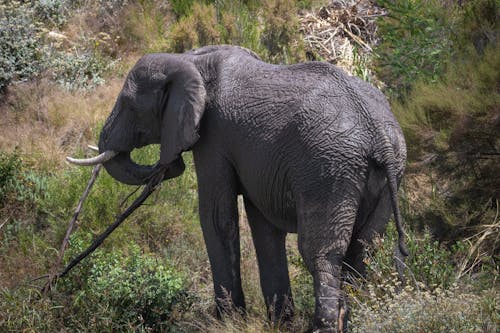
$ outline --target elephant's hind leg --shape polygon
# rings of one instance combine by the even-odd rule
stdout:
[[[314,202],[303,202],[301,208],[302,214],[299,215],[299,248],[307,268],[313,276],[315,299],[314,329],[320,332],[345,332],[347,319],[345,297],[341,289],[342,263],[351,239],[352,231],[356,216],[358,200],[348,196],[336,195],[329,204]]]
[[[262,214],[249,200],[245,198],[245,206],[250,226],[258,260],[261,286],[270,319],[274,324],[278,325],[281,323],[290,321],[293,315],[293,304],[289,277],[285,245],[286,232],[278,229],[267,220]]]
[[[364,276],[366,273],[366,268],[364,262],[366,245],[370,245],[375,236],[380,235],[384,233],[392,211],[389,191],[386,185],[378,194],[375,198],[364,200],[359,209],[356,224],[352,239],[351,243],[348,249],[344,262],[347,270],[352,272],[356,276]]]

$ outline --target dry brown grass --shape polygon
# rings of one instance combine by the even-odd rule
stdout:
[[[43,80],[38,82],[20,84],[11,87],[5,101],[0,107],[1,116],[0,123],[0,130],[2,134],[0,142],[0,150],[11,152],[16,150],[28,164],[38,169],[51,169],[63,164],[64,158],[67,154],[85,146],[89,143],[94,143],[99,125],[108,115],[121,88],[122,79],[113,79],[97,90],[86,93],[80,92],[69,92],[52,83]]]

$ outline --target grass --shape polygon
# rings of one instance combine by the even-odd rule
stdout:
[[[9,152],[16,150],[22,155],[28,165],[35,167],[35,169],[48,171],[60,168],[66,155],[84,147],[89,143],[95,143],[96,125],[104,120],[111,109],[122,84],[121,79],[111,80],[110,82],[97,93],[91,92],[75,91],[71,92],[47,80],[18,84],[9,88],[9,94],[0,108],[3,115],[1,124],[2,132],[2,139],[0,143],[0,149]]]

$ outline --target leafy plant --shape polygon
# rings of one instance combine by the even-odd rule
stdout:
[[[60,51],[45,43],[42,37],[47,29],[51,25],[59,26],[65,23],[69,15],[69,4],[64,0],[35,0],[32,5],[22,2],[16,2],[0,1],[0,92],[2,92],[11,81],[25,81],[42,74],[49,68],[53,75],[53,79],[68,89],[89,89],[104,83],[103,74],[115,64],[92,50],[96,45],[79,45],[70,50]]]
[[[55,81],[68,90],[74,90],[79,89],[88,90],[105,83],[104,76],[116,63],[108,60],[88,51],[80,54],[77,50],[73,50],[73,52],[59,52],[52,57],[51,64],[52,76]]]
[[[405,275],[408,283],[411,284],[415,281],[422,283],[430,288],[449,288],[456,280],[455,268],[457,263],[455,258],[465,254],[451,251],[441,244],[428,233],[430,232],[425,232],[419,237],[415,233],[411,232],[407,240],[407,245],[410,252],[410,256],[406,258],[406,264],[408,268]],[[381,284],[385,283],[387,278],[392,276],[395,272],[395,265],[393,257],[394,246],[397,244],[397,235],[393,223],[390,223],[385,236],[375,241],[373,251],[369,252],[366,260],[368,276],[368,280],[374,282]],[[456,250],[464,251],[464,247],[459,244],[455,248]]]
[[[15,203],[20,204],[33,205],[39,201],[43,196],[47,185],[45,177],[38,175],[34,172],[27,169],[18,153],[9,153],[0,151],[0,208],[2,208],[6,205]]]
[[[394,103],[393,109],[399,118],[408,141],[412,143],[409,147],[409,159],[421,163],[420,169],[434,175],[433,183],[429,185],[434,187],[432,201],[425,211],[417,212],[418,216],[417,220],[422,224],[430,225],[439,237],[447,239],[455,239],[461,236],[469,236],[477,232],[480,225],[488,225],[497,223],[496,215],[497,203],[500,197],[498,190],[500,188],[498,155],[500,151],[500,140],[497,134],[500,128],[497,118],[500,95],[497,88],[500,81],[500,57],[498,53],[498,47],[490,46],[483,51],[483,55],[472,55],[466,60],[458,59],[449,65],[444,77],[434,84],[416,83],[413,91],[403,103]]]
[[[18,180],[18,173],[21,165],[21,161],[19,157],[15,154],[8,154],[4,152],[0,152],[0,202],[2,202],[9,192],[13,190],[14,185]]]
[[[219,32],[215,7],[210,4],[208,5],[197,3],[193,4],[192,14],[182,17],[177,24],[174,25],[170,33],[171,44],[170,47],[172,51],[178,53],[186,51],[196,47],[207,45],[220,43],[220,30]]]
[[[19,81],[25,80],[40,72],[43,64],[43,59],[41,50],[42,44],[39,34],[39,28],[33,19],[33,9],[29,5],[15,1],[13,2],[2,0],[0,3],[0,94],[12,80]]]
[[[131,246],[127,251],[126,256],[116,251],[109,253],[100,252],[93,256],[91,262],[87,262],[84,269],[79,269],[76,275],[72,274],[68,279],[74,279],[74,282],[66,282],[61,286],[63,291],[76,294],[75,305],[81,308],[88,317],[94,317],[98,311],[102,311],[99,316],[104,317],[108,316],[114,328],[119,330],[129,327],[141,327],[147,330],[161,331],[167,329],[171,324],[174,309],[178,311],[185,311],[190,307],[191,298],[185,289],[183,279],[167,262],[163,262],[150,255],[142,254],[138,246]],[[81,251],[83,242],[73,238],[73,248],[71,252]],[[104,308],[106,313],[101,313]]]
[[[478,332],[493,333],[497,331],[498,309],[499,295],[497,290],[493,289],[485,291],[479,295],[471,293],[456,286],[448,290],[436,289],[432,291],[426,289],[418,290],[410,285],[399,292],[395,292],[398,288],[393,285],[387,284],[383,296],[376,295],[375,290],[380,286],[368,285],[370,298],[362,303],[355,303],[352,310],[350,321],[351,332],[380,332],[384,333],[397,332],[409,333],[418,332]]]
[[[376,65],[379,78],[388,85],[391,90],[398,95],[408,91],[411,86],[418,78],[428,82],[433,82],[438,78],[444,69],[445,60],[449,57],[451,49],[451,34],[453,27],[451,10],[447,10],[442,1],[436,0],[425,1],[421,0],[410,0],[398,1],[382,0],[377,3],[386,8],[388,12],[387,16],[378,21],[379,31],[382,41],[376,49],[378,60]]]
[[[169,1],[171,2],[172,9],[177,16],[179,17],[186,16],[192,12],[192,8],[194,1],[195,0],[173,0]]]
[[[57,27],[64,25],[68,19],[70,9],[68,0],[36,0],[38,1],[33,1],[35,18],[36,17],[41,21]]]
[[[263,16],[264,22],[264,26],[261,37],[262,43],[267,49],[269,60],[273,62],[290,63],[296,62],[305,58],[298,29],[297,8],[295,2],[283,0],[266,0],[264,3],[264,11]]]

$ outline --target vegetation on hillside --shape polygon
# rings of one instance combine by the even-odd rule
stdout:
[[[321,15],[320,7],[330,1],[238,0],[54,0],[14,1],[0,0],[0,106],[2,135],[0,139],[0,331],[177,332],[249,332],[304,331],[310,328],[314,305],[311,280],[296,249],[296,236],[290,235],[287,244],[296,317],[290,327],[270,328],[261,294],[255,255],[243,208],[240,215],[243,284],[248,308],[247,320],[236,314],[221,322],[214,318],[211,277],[198,220],[196,182],[191,155],[185,154],[187,169],[182,176],[168,181],[94,253],[57,284],[48,296],[38,290],[45,280],[32,280],[50,272],[70,218],[91,170],[65,165],[65,155],[87,155],[86,144],[94,143],[120,89],[125,75],[137,58],[145,52],[180,52],[207,44],[230,43],[250,48],[268,62],[289,64],[311,58],[321,59],[321,54],[303,40],[300,18],[308,11]],[[406,135],[410,161],[401,193],[411,255],[408,260],[406,287],[397,280],[392,257],[396,233],[391,223],[386,236],[375,240],[367,254],[368,273],[365,279],[353,277],[344,285],[351,307],[351,327],[354,332],[497,332],[500,315],[498,284],[500,173],[500,122],[498,26],[499,4],[497,0],[448,1],[444,0],[376,0],[377,13],[384,12],[370,29],[378,32],[370,45],[375,50],[350,63],[355,75],[382,83]],[[85,204],[64,259],[65,263],[86,247],[137,194],[128,197],[133,188],[118,183],[102,172]],[[136,151],[133,159],[153,164],[159,149],[154,146]],[[356,16],[355,5],[374,6],[373,0],[345,1],[333,5],[348,6],[337,12]],[[337,19],[355,33],[359,17]],[[353,47],[349,56],[357,54]]]

